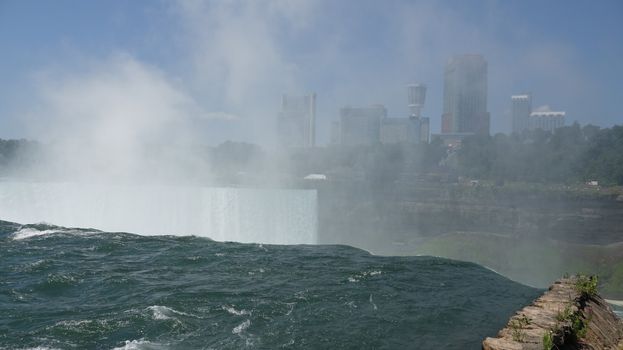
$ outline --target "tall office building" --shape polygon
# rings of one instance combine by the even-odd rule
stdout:
[[[445,66],[444,79],[444,91],[442,125],[442,133],[489,133],[490,127],[490,117],[487,111],[487,63],[481,55],[460,55],[450,59]]]
[[[424,104],[426,96],[426,85],[422,84],[408,84],[407,87],[407,92],[409,113],[409,117],[421,117],[421,110]]]
[[[287,147],[315,147],[315,125],[316,103],[316,93],[309,94],[311,95],[297,96],[282,95],[281,111],[278,116],[277,125],[278,137],[281,144]]]
[[[512,122],[512,133],[520,133],[528,128],[528,121],[530,117],[532,110],[532,100],[530,94],[524,94],[520,95],[515,95],[511,96],[511,100],[512,104],[511,108]]]
[[[376,144],[380,142],[380,137],[381,119],[387,118],[387,109],[382,105],[374,105],[369,107],[344,107],[340,109],[340,143],[343,145],[365,145]]]
[[[335,145],[341,144],[340,143],[340,122],[338,121],[332,121],[331,125],[330,136],[330,144]]]

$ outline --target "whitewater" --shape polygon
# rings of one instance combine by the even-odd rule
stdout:
[[[46,222],[67,227],[85,227],[108,231],[131,232],[144,235],[191,235],[205,237],[220,241],[233,241],[247,243],[292,244],[317,244],[317,195],[316,190],[232,188],[150,185],[119,185],[66,182],[34,182],[0,181],[0,220],[24,223]]]

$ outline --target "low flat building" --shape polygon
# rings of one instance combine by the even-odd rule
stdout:
[[[541,129],[547,131],[552,131],[565,125],[565,119],[566,113],[563,111],[544,111],[542,112],[532,112],[528,120],[528,129],[533,130],[537,129]]]
[[[433,134],[431,138],[432,140],[439,139],[448,147],[458,147],[462,143],[465,138],[475,135],[475,133],[441,133],[439,134]]]
[[[384,144],[409,143],[415,143],[428,142],[429,126],[429,119],[421,117],[412,117],[410,118],[385,118],[381,120],[380,142]]]

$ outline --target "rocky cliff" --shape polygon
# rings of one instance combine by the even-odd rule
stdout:
[[[346,235],[353,222],[361,224],[361,229],[357,230],[357,236],[361,238],[370,230],[370,234],[381,232],[395,240],[405,240],[414,235],[428,237],[455,231],[470,232],[492,232],[511,236],[549,238],[571,243],[604,245],[620,242],[623,236],[623,200],[615,193],[610,195],[596,189],[569,189],[565,187],[529,186],[514,186],[414,183],[371,188],[361,184],[330,184],[319,191],[319,210],[322,230],[329,237]]]
[[[596,292],[596,280],[591,277],[576,276],[558,280],[540,297],[511,317],[506,327],[501,330],[496,338],[486,338],[483,342],[482,350],[529,350],[572,349],[617,350],[623,349],[623,322],[616,316],[608,305]]]

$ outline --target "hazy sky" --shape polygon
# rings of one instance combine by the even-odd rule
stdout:
[[[532,91],[534,108],[548,104],[554,110],[567,110],[567,121],[609,126],[623,122],[623,88],[623,1],[362,1],[162,1],[0,0],[0,138],[50,138],[63,135],[49,132],[51,125],[89,123],[90,118],[117,118],[111,132],[123,127],[125,118],[139,118],[130,125],[143,128],[152,118],[174,134],[178,125],[188,126],[206,144],[216,144],[228,139],[270,143],[281,93],[318,93],[318,143],[327,143],[330,122],[337,117],[339,106],[385,103],[391,116],[401,117],[407,114],[405,85],[413,81],[428,84],[428,95],[423,114],[431,118],[432,132],[440,132],[443,67],[450,55],[466,53],[482,53],[489,64],[489,108],[494,132],[510,130],[510,94]]]

